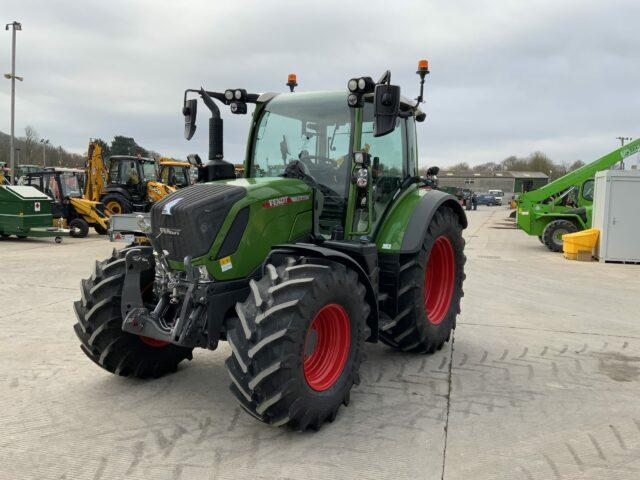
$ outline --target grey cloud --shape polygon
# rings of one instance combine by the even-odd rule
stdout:
[[[588,160],[614,147],[617,134],[637,136],[640,74],[637,26],[640,19],[640,5],[635,1],[464,1],[254,2],[172,1],[61,2],[4,0],[1,10],[7,23],[15,18],[25,27],[18,35],[18,71],[27,78],[18,88],[18,132],[30,123],[55,143],[83,152],[90,137],[109,138],[119,133],[134,136],[140,144],[164,153],[183,157],[190,152],[206,153],[206,123],[201,119],[199,132],[190,144],[182,138],[181,100],[183,89],[203,85],[214,90],[240,86],[255,91],[284,91],[286,74],[294,70],[298,75],[301,90],[344,88],[349,77],[366,73],[375,77],[388,68],[406,96],[416,96],[418,85],[414,67],[418,58],[429,57],[432,72],[427,81],[427,121],[419,126],[420,154],[422,164],[498,161],[511,154],[524,155],[540,148],[557,161]],[[241,161],[250,117],[225,116],[226,154],[230,160]],[[8,132],[8,81],[0,92],[0,130]],[[0,69],[9,70],[9,36],[5,31]]]

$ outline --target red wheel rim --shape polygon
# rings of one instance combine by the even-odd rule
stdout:
[[[169,342],[163,341],[140,335],[139,336],[140,340],[144,343],[152,347],[163,347],[169,344]]]
[[[432,324],[437,325],[441,323],[448,313],[453,295],[455,280],[455,263],[453,247],[449,238],[443,235],[436,239],[429,255],[427,266],[425,272],[424,301],[427,319]]]
[[[304,351],[304,374],[309,387],[317,391],[323,391],[329,389],[337,381],[341,374],[348,358],[350,347],[350,322],[348,314],[342,306],[337,304],[328,304],[317,312],[307,332]]]

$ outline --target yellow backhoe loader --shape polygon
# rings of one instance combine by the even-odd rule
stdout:
[[[176,190],[178,185],[170,186],[160,180],[157,165],[154,159],[134,156],[121,155],[111,156],[105,161],[102,154],[102,148],[98,142],[91,141],[89,145],[87,164],[86,168],[87,176],[85,191],[85,198],[103,203],[108,214],[115,214],[130,213],[136,211],[148,211],[153,203]]]

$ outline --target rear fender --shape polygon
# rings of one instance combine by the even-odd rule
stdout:
[[[446,207],[451,208],[458,217],[460,225],[464,229],[469,225],[464,211],[456,197],[445,192],[437,190],[431,190],[412,188],[398,198],[388,211],[387,217],[383,221],[376,239],[378,250],[385,253],[415,253],[420,249],[427,229],[437,210]]]
[[[273,250],[269,254],[263,264],[263,269],[266,264],[271,262],[274,256],[276,257],[281,256],[302,255],[307,257],[318,258],[342,264],[356,272],[360,280],[365,287],[366,291],[365,299],[370,306],[370,313],[366,321],[367,326],[370,328],[370,334],[366,341],[374,343],[378,341],[378,322],[379,318],[378,297],[377,292],[367,274],[360,264],[347,254],[333,249],[311,244],[299,243],[297,244],[286,244],[274,246]]]

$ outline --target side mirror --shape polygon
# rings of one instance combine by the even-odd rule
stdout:
[[[190,154],[186,156],[189,163],[192,167],[199,167],[203,165],[202,161],[198,154]]]
[[[193,136],[196,130],[197,101],[197,99],[191,99],[186,101],[183,110],[183,114],[185,118],[185,126],[184,135],[187,140],[190,140]]]
[[[427,171],[427,176],[431,177],[436,176],[439,174],[439,167],[435,166],[431,166]]]
[[[383,84],[379,84],[375,86],[374,97],[374,137],[379,137],[392,132],[395,128],[400,105],[400,87],[395,85]]]

